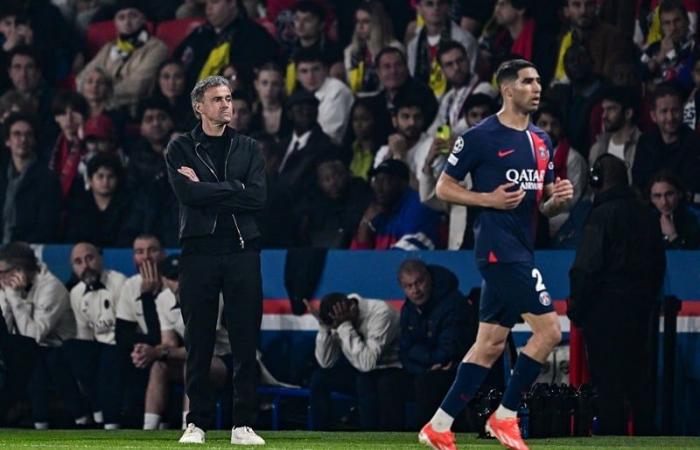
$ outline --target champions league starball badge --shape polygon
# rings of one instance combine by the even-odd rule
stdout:
[[[462,150],[464,146],[464,141],[463,137],[460,136],[455,142],[453,149],[453,153],[456,154],[462,151]]]
[[[551,305],[552,301],[550,296],[547,291],[542,291],[539,295],[539,301],[543,306],[547,306]]]
[[[538,149],[539,158],[542,160],[549,160],[549,153],[546,147],[544,146],[540,146]]]

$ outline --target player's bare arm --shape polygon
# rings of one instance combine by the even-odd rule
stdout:
[[[511,182],[505,183],[499,186],[492,192],[475,192],[467,189],[459,184],[457,180],[446,173],[442,173],[438,181],[436,188],[436,194],[441,200],[466,206],[472,206],[505,210],[515,209],[521,202],[525,198],[526,192],[520,188],[513,190],[516,183]]]
[[[544,195],[542,203],[540,205],[540,210],[546,217],[553,217],[568,210],[574,194],[574,189],[572,183],[567,179],[562,179],[557,177],[554,183],[551,183],[544,186]]]

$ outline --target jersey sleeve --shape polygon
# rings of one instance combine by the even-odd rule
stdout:
[[[469,172],[475,168],[478,162],[479,153],[477,150],[479,147],[475,133],[467,132],[461,136],[456,140],[451,153],[447,159],[447,163],[445,166],[445,173],[456,180],[463,180]]]

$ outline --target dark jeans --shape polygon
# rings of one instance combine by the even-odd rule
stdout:
[[[627,435],[627,419],[630,412],[634,419],[635,435],[652,435],[654,431],[651,405],[653,395],[650,378],[650,314],[641,314],[636,317],[634,313],[621,317],[600,317],[595,324],[584,327],[584,335],[590,366],[592,382],[598,393],[599,435]]]
[[[402,430],[404,422],[404,398],[405,374],[402,369],[379,369],[364,373],[347,366],[340,366],[327,369],[317,369],[312,376],[310,386],[310,405],[312,417],[312,426],[314,430],[329,430],[331,423],[332,411],[331,392],[336,391],[357,396],[361,430]]]
[[[64,407],[70,414],[72,418],[76,419],[89,413],[88,409],[81,396],[76,382],[72,374],[63,347],[38,347],[36,361],[30,383],[30,396],[32,407],[33,422],[49,422],[49,403],[51,391],[56,391],[63,400]]]
[[[108,345],[94,341],[78,340],[70,340],[63,345],[74,373],[82,392],[86,395],[90,403],[92,411],[103,411],[104,423],[121,423],[121,409],[122,395],[119,358],[118,350],[116,345]]]
[[[180,302],[185,325],[185,346],[187,350],[186,373],[186,390],[190,400],[190,412],[186,420],[205,430],[212,426],[214,411],[214,389],[209,378],[209,373],[214,346],[219,300],[219,294],[223,292],[225,322],[228,330],[233,359],[232,377],[233,381],[233,426],[252,426],[256,420],[258,404],[257,399],[258,370],[256,356],[262,313],[262,287],[259,250],[248,251],[218,255],[208,255],[196,253],[183,253],[181,258],[180,279]]]

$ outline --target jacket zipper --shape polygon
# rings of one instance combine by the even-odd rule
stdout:
[[[200,160],[210,171],[218,182],[218,178],[215,172],[205,161],[200,155],[198,151],[200,144],[196,142],[195,149],[195,153]],[[210,233],[211,234],[213,234],[217,225],[218,215],[215,215],[215,218],[213,227]]]
[[[238,225],[237,220],[234,213],[231,213],[234,223],[238,235],[242,251],[245,247],[245,243]],[[233,139],[231,139],[228,151],[226,156],[225,163],[224,178],[226,182],[227,175],[227,169],[229,157],[233,146]]]

